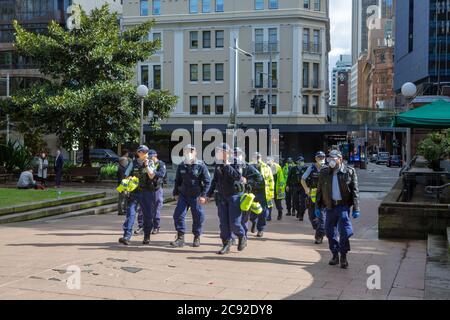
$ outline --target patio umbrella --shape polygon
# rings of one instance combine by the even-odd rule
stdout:
[[[437,100],[433,102],[433,103],[401,113],[394,118],[394,127],[420,128],[426,128],[441,129],[450,128],[450,103],[443,100]]]

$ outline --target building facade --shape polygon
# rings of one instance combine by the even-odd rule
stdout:
[[[429,0],[423,1],[411,0],[409,1],[402,1],[397,4],[396,13],[396,36],[397,40],[395,48],[395,77],[394,84],[396,92],[400,92],[402,85],[406,82],[414,82],[418,87],[418,95],[429,95],[442,94],[442,89],[450,84],[450,2],[445,0]]]
[[[273,128],[280,131],[282,156],[292,156],[302,153],[312,154],[313,150],[324,147],[316,140],[322,136],[327,122],[329,93],[328,82],[328,53],[330,49],[328,0],[307,0],[303,1],[287,0],[226,0],[144,1],[125,0],[123,4],[123,23],[124,29],[154,18],[156,23],[149,35],[149,39],[161,39],[162,47],[150,60],[138,63],[136,74],[136,84],[145,84],[151,88],[167,90],[180,98],[170,118],[161,123],[162,129],[168,132],[178,128],[192,130],[194,121],[201,121],[209,127],[225,130],[229,123],[234,104],[235,57],[233,48],[235,39],[240,47],[252,56],[239,55],[238,62],[237,123],[242,123],[248,128],[268,128],[268,108],[259,112],[251,107],[251,100],[257,96],[269,101],[269,74],[272,78]],[[294,136],[300,131],[312,137],[301,143]],[[270,55],[272,55],[272,69],[269,69]]]
[[[351,55],[341,55],[335,66],[332,70],[331,77],[331,89],[330,106],[333,107],[340,105],[348,105],[346,104],[341,104],[343,100],[348,101],[348,93],[349,92],[345,93],[345,97],[343,97],[344,91],[343,93],[342,86],[344,85],[349,88],[350,84],[345,82],[351,82],[351,66],[352,68],[351,59]],[[342,78],[345,77],[345,79]],[[337,102],[340,101],[340,103]]]

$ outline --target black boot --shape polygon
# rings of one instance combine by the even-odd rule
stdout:
[[[252,221],[251,232],[251,233],[255,233],[256,231],[256,222],[254,221]]]
[[[339,257],[338,253],[334,253],[332,258],[329,262],[329,265],[338,265],[339,263]]]
[[[171,246],[175,248],[184,247],[185,242],[184,241],[184,234],[179,232],[175,241],[170,243]]]
[[[230,253],[231,245],[231,241],[227,240],[223,240],[223,245],[222,249],[218,252],[219,255],[223,255],[228,254]]]
[[[194,239],[193,243],[193,247],[197,248],[200,247],[200,236],[195,236]]]
[[[144,237],[143,244],[146,245],[150,244],[150,235],[145,235]]]
[[[126,245],[129,245],[130,244],[130,240],[122,237],[122,238],[119,239],[119,243]]]
[[[258,238],[262,238],[264,234],[263,231],[258,231],[257,236]]]
[[[291,210],[288,210],[286,216],[291,216],[292,214],[291,215]]]
[[[347,259],[346,254],[341,254],[340,259],[340,267],[343,269],[347,269],[349,265]]]
[[[239,240],[238,247],[238,251],[243,251],[247,246],[247,239],[244,235],[243,237],[240,237]]]
[[[280,211],[279,210],[277,219],[278,221],[282,220],[283,213],[284,212]]]
[[[316,237],[315,240],[315,244],[322,244],[323,242],[323,236],[319,237]]]
[[[158,234],[160,231],[160,229],[158,228],[156,228],[152,230],[152,234]]]

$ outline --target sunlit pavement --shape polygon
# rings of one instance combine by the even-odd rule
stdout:
[[[68,219],[27,222],[0,226],[0,299],[259,299],[423,299],[426,256],[426,241],[383,241],[377,239],[377,209],[384,192],[368,192],[371,186],[370,169],[391,177],[399,170],[372,165],[368,171],[359,175],[362,188],[367,186],[367,192],[362,192],[361,219],[354,220],[355,236],[351,239],[352,250],[349,256],[350,268],[345,270],[327,265],[330,255],[325,241],[323,245],[314,245],[313,233],[309,221],[299,222],[292,217],[283,217],[282,222],[274,221],[270,223],[263,239],[257,239],[252,235],[247,249],[239,254],[234,246],[231,255],[219,256],[214,253],[219,249],[218,222],[215,205],[207,204],[207,220],[201,248],[192,248],[192,235],[187,236],[187,247],[180,249],[171,249],[168,245],[175,235],[172,221],[173,205],[166,205],[163,212],[161,233],[152,237],[151,246],[142,246],[142,236],[133,238],[128,248],[118,244],[123,218],[116,215],[88,216]],[[377,266],[381,269],[380,289],[368,290],[368,266]],[[67,286],[66,280],[72,275],[65,272],[68,266],[77,266],[81,269],[80,288],[76,290],[76,281]]]

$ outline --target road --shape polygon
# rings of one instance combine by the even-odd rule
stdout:
[[[172,217],[174,205],[165,205],[162,216],[162,233],[152,237],[151,246],[143,246],[141,237],[132,238],[132,246],[125,247],[118,244],[123,218],[116,215],[88,216],[60,220],[32,221],[0,226],[0,299],[221,299],[298,299],[423,299],[426,256],[426,243],[422,241],[382,241],[377,238],[377,208],[385,193],[376,188],[376,192],[362,192],[362,218],[353,221],[355,234],[351,241],[352,250],[349,256],[350,268],[345,270],[327,265],[330,255],[326,244],[314,245],[313,232],[308,220],[301,223],[290,216],[270,223],[263,239],[250,236],[248,249],[238,254],[235,246],[229,256],[219,256],[215,253],[219,248],[217,211],[213,203],[206,206],[207,218],[201,248],[191,247],[192,235],[187,235],[188,246],[181,249],[172,249],[167,245],[174,237]],[[382,186],[385,191],[393,183],[396,170],[372,165],[366,173],[360,172],[361,188],[367,190]],[[72,275],[65,272],[70,265],[80,269],[80,288],[68,287],[66,281]],[[380,268],[380,289],[367,288],[368,269]]]

